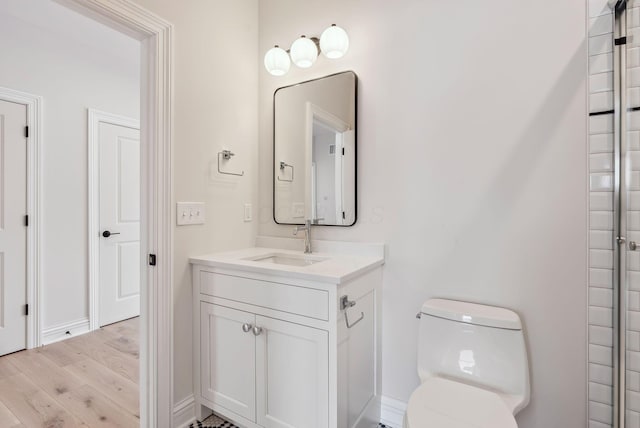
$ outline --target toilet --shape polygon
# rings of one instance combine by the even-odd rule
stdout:
[[[411,394],[404,420],[404,428],[518,428],[514,416],[529,403],[530,391],[528,360],[522,325],[519,316],[512,311],[502,308],[444,299],[430,299],[424,303],[421,310],[418,342],[418,373],[422,384]]]

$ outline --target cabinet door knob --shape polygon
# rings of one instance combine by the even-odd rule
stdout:
[[[253,333],[255,336],[259,336],[262,333],[263,329],[261,327],[255,326],[253,328]]]
[[[248,333],[246,332],[252,331],[250,330],[254,327],[250,324],[246,323],[242,325],[242,328],[243,332]]]

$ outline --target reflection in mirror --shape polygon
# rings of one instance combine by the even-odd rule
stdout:
[[[274,97],[274,220],[280,224],[302,224],[308,219],[319,225],[351,226],[356,222],[356,98],[357,78],[354,72],[346,72],[276,90]]]

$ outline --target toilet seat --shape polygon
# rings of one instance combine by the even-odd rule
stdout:
[[[505,403],[498,394],[484,389],[441,378],[435,377],[426,380],[411,396],[405,417],[405,428],[518,428],[514,417]]]

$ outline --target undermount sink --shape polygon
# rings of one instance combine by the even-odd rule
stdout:
[[[264,263],[284,265],[301,267],[315,264],[327,260],[327,258],[303,255],[272,253],[272,254],[263,255],[246,259],[247,260]]]

